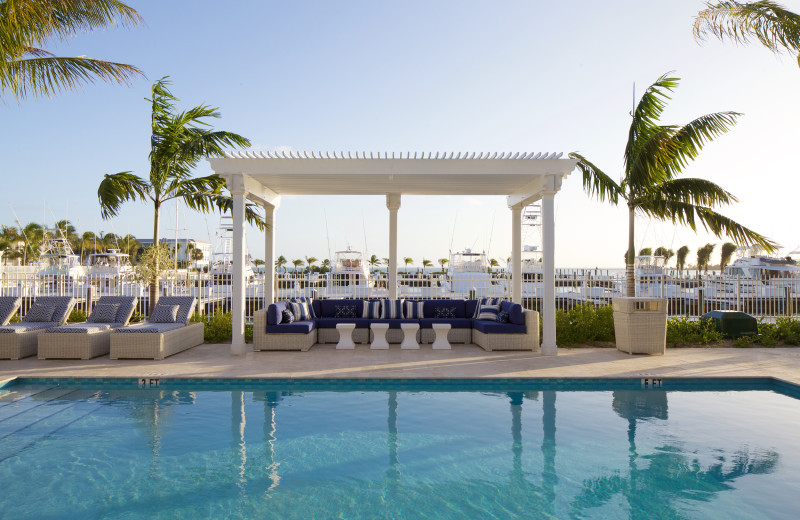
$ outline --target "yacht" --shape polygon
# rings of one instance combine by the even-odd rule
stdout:
[[[220,226],[217,233],[218,239],[211,259],[210,278],[210,288],[213,296],[230,296],[233,268],[233,230],[232,217],[228,215],[223,215],[220,220]],[[245,256],[245,268],[244,273],[246,292],[246,296],[255,296],[256,288],[256,277],[251,265],[251,258],[248,252]]]
[[[721,277],[711,279],[712,289],[720,296],[736,295],[744,297],[756,297],[779,298],[785,297],[787,289],[792,293],[796,294],[800,293],[800,264],[790,256],[781,258],[767,255],[764,250],[758,247],[738,249],[739,256],[733,263],[725,267]]]
[[[459,252],[451,253],[448,266],[447,280],[445,284],[445,291],[463,296],[469,296],[471,292],[475,290],[475,296],[488,296],[499,297],[505,295],[505,287],[494,282],[488,263],[486,252],[474,252],[469,248]]]
[[[87,272],[87,280],[98,293],[118,294],[121,290],[127,295],[135,295],[129,291],[139,288],[139,284],[135,284],[134,269],[129,259],[129,255],[121,252],[116,249],[111,249],[106,252],[90,254],[85,261]]]
[[[69,288],[84,281],[86,276],[86,271],[80,263],[80,257],[74,253],[71,246],[61,230],[44,230],[44,240],[38,260],[36,278],[40,285],[40,292],[48,293],[60,288]]]

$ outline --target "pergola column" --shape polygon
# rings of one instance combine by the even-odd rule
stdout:
[[[397,250],[398,232],[397,218],[398,212],[401,206],[401,195],[397,193],[386,194],[386,205],[389,210],[390,215],[389,222],[389,255],[388,278],[388,287],[389,299],[397,299],[397,293],[398,287],[397,280],[398,254]]]
[[[245,351],[244,324],[245,316],[245,283],[244,276],[246,256],[245,251],[245,211],[247,191],[245,190],[243,175],[232,175],[230,180],[227,184],[233,200],[232,211],[233,235],[233,244],[231,290],[232,334],[231,355],[243,355]]]
[[[264,300],[263,307],[266,309],[269,305],[275,301],[275,212],[278,205],[263,203],[264,213],[264,217],[266,226],[265,231],[265,260],[264,285],[263,294]]]
[[[543,305],[542,309],[543,327],[542,345],[541,350],[544,355],[557,355],[555,307],[555,282],[554,259],[555,240],[554,199],[555,191],[545,191],[542,193],[543,239]]]
[[[522,236],[522,205],[515,205],[510,208],[512,213],[512,250],[511,254],[512,264],[512,301],[515,303],[522,303],[522,266],[521,253],[522,249],[521,244]]]

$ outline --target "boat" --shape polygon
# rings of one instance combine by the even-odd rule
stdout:
[[[330,296],[337,296],[346,295],[354,297],[364,297],[370,295],[375,284],[369,273],[368,265],[362,252],[352,249],[348,244],[346,249],[335,252],[333,264],[330,273],[327,291]]]
[[[790,256],[782,257],[769,256],[761,247],[750,247],[737,249],[738,257],[732,264],[725,267],[721,277],[710,277],[708,281],[715,296],[724,297],[734,296],[739,297],[782,298],[786,296],[788,292],[795,295],[800,293],[800,263]]]
[[[43,242],[37,264],[36,279],[39,285],[39,294],[51,294],[62,289],[70,290],[77,284],[84,282],[86,277],[86,271],[80,262],[80,257],[74,253],[70,244],[60,229],[45,229]]]
[[[105,252],[90,254],[85,261],[88,283],[100,294],[106,293],[115,294],[138,295],[141,291],[140,285],[135,282],[134,269],[127,254],[123,253],[116,249],[111,249]]]
[[[474,296],[479,297],[499,297],[505,295],[505,286],[498,283],[493,279],[485,252],[474,252],[469,248],[459,252],[451,253],[448,265],[447,279],[445,283],[445,291],[464,297]]]
[[[211,263],[209,285],[211,292],[211,297],[226,297],[230,296],[233,271],[233,229],[232,216],[224,215],[220,217],[220,226],[217,233],[217,242],[212,256]],[[251,256],[246,252],[244,273],[246,296],[255,296],[261,286],[256,284],[256,277],[251,265]]]

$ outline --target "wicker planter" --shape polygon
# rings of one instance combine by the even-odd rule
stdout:
[[[658,298],[634,297],[619,297],[612,300],[614,315],[614,322],[617,350],[631,354],[664,354],[666,349],[667,300]]]

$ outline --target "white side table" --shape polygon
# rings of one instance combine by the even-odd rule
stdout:
[[[432,345],[432,349],[436,350],[440,349],[444,350],[446,349],[448,350],[452,348],[448,340],[448,334],[451,328],[451,324],[441,323],[434,323],[432,326],[435,336],[434,341]]]
[[[419,327],[419,323],[401,323],[400,326],[403,331],[404,336],[401,345],[401,349],[418,349],[420,348],[416,338]]]
[[[355,328],[355,324],[351,323],[339,323],[335,325],[339,335],[339,341],[335,349],[354,349],[355,345],[352,338],[352,333]]]
[[[373,333],[373,339],[369,349],[382,350],[389,349],[389,344],[386,338],[386,334],[389,328],[389,323],[372,323],[370,327]]]

